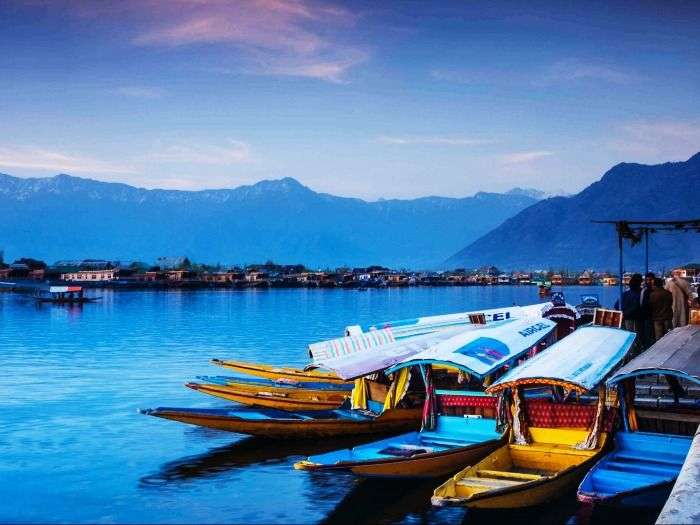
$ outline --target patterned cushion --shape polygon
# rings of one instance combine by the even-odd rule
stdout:
[[[449,407],[464,407],[487,408],[496,409],[497,399],[498,398],[490,396],[475,396],[449,395],[443,394],[437,396],[440,408]]]

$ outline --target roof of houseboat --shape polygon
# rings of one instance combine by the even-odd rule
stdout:
[[[660,374],[671,375],[689,380],[700,384],[700,325],[688,325],[672,330],[648,349],[621,368],[607,381],[611,384],[640,375]]]
[[[493,393],[507,388],[523,385],[558,385],[581,392],[587,392],[596,387],[622,360],[634,342],[635,334],[621,329],[596,326],[580,328],[534,357],[509,372],[488,388],[486,392]]]

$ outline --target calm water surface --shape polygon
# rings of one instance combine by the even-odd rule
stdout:
[[[290,466],[303,456],[338,447],[338,443],[274,443],[139,415],[136,408],[163,405],[211,407],[227,403],[182,387],[197,375],[223,373],[207,363],[212,356],[297,365],[306,363],[306,344],[341,335],[346,325],[509,305],[538,302],[536,287],[421,288],[357,291],[310,290],[167,292],[102,292],[102,301],[79,308],[38,305],[15,294],[0,295],[0,522],[152,522],[351,523],[374,522],[434,523],[476,523],[509,520],[511,514],[466,514],[458,509],[432,509],[428,502],[436,481],[401,483],[361,481],[345,474],[314,474],[295,471]],[[548,523],[582,520],[570,494],[556,505],[530,513],[529,522]],[[571,288],[566,290],[569,301],[576,304],[581,293],[597,291],[603,304],[613,304],[616,288]]]

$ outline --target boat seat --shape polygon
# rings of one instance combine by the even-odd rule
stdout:
[[[643,475],[658,476],[669,476],[676,477],[680,470],[680,465],[675,468],[662,465],[654,465],[648,462],[642,463],[631,464],[624,462],[610,461],[606,463],[606,470],[612,470],[623,471],[631,475],[635,475],[638,473]]]
[[[508,445],[512,448],[518,450],[548,453],[565,454],[585,456],[591,456],[594,450],[581,450],[567,444],[554,444],[533,442],[535,443],[524,445],[520,445],[514,444]]]
[[[613,456],[614,459],[630,462],[646,464],[647,463],[656,463],[677,466],[679,470],[685,459],[684,457],[674,457],[669,454],[661,454],[655,453],[653,457],[647,457],[634,454],[624,453],[618,453]]]
[[[519,482],[534,481],[542,478],[543,476],[539,474],[518,472],[488,470],[484,469],[480,469],[476,472],[480,479],[486,477],[486,478],[507,479],[518,480]]]
[[[456,484],[462,486],[466,486],[475,488],[492,489],[496,489],[519,485],[523,482],[503,479],[467,477],[468,478],[463,478],[457,481]]]

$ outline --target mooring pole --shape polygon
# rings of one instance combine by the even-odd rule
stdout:
[[[649,270],[649,228],[644,228],[645,246],[645,273],[644,275],[648,274]]]
[[[619,257],[619,307],[622,311],[623,299],[624,288],[623,281],[623,246],[622,225],[618,223],[618,235]]]

